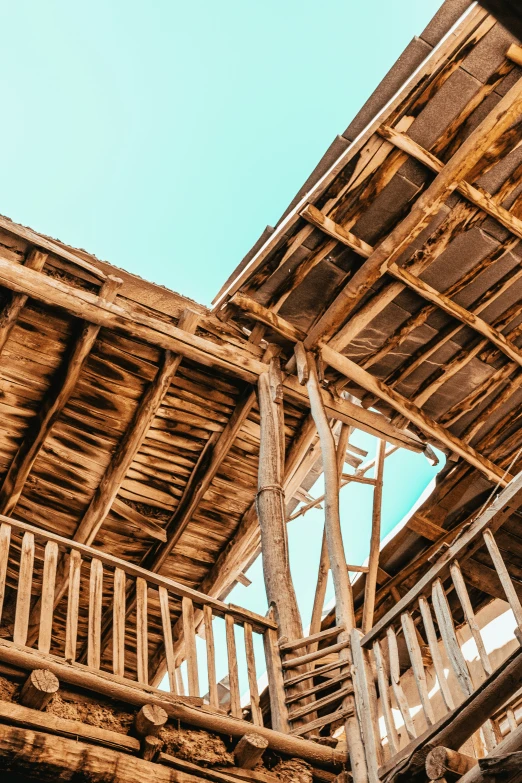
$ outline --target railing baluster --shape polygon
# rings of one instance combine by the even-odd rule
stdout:
[[[27,643],[28,627],[31,599],[31,594],[35,546],[33,533],[27,532],[23,534],[22,542],[17,597],[13,636],[14,643],[23,646]]]
[[[506,596],[508,602],[513,612],[518,628],[522,631],[522,606],[514,587],[497,544],[491,531],[488,529],[483,532],[483,537]]]
[[[125,629],[126,607],[126,575],[122,568],[115,568],[114,572],[113,591],[113,671],[117,676],[124,677],[125,669]]]
[[[380,698],[390,752],[392,756],[396,754],[399,749],[399,740],[393,716],[389,694],[389,686],[383,657],[379,641],[376,640],[373,645],[373,651],[376,667]]]
[[[41,610],[38,643],[38,651],[45,653],[49,653],[51,645],[52,628],[54,608],[55,585],[58,556],[58,547],[56,542],[48,541],[45,547],[43,576],[42,583]]]
[[[90,569],[89,602],[88,625],[88,641],[87,660],[89,668],[99,669],[101,656],[101,631],[102,609],[103,577],[103,567],[101,562],[94,557],[91,562]]]
[[[379,783],[378,771],[382,750],[379,737],[375,732],[375,727],[372,715],[372,707],[367,670],[363,650],[360,643],[360,630],[352,629],[350,636],[354,675],[353,683],[358,715],[357,716],[364,745],[369,783]]]
[[[183,596],[182,603],[183,630],[185,649],[185,653],[187,664],[189,696],[199,696],[199,682],[197,662],[197,654],[195,636],[195,628],[193,603],[191,599]]]
[[[253,640],[252,627],[250,623],[244,622],[244,629],[245,649],[247,664],[247,669],[252,717],[252,722],[256,725],[263,726],[263,718],[260,703],[257,679]]]
[[[441,655],[431,612],[427,599],[423,595],[419,599],[419,606],[434,667],[442,696],[448,710],[454,710],[454,703],[451,691],[445,675],[443,661]]]
[[[72,550],[69,557],[69,576],[68,599],[66,627],[65,657],[67,661],[72,662],[76,659],[76,653],[79,605],[80,582],[82,559],[80,554],[77,550]]]
[[[164,586],[159,586],[159,597],[166,658],[166,662],[169,681],[169,685],[171,693],[178,694],[178,687],[176,679],[176,671],[175,658],[173,648],[172,626],[169,605],[168,591]]]
[[[1,620],[5,595],[6,580],[8,563],[11,532],[11,526],[6,523],[2,523],[0,526],[0,620]]]
[[[225,617],[228,666],[230,695],[230,709],[233,717],[242,718],[242,713],[240,699],[239,683],[236,648],[234,629],[234,618],[228,614]]]
[[[410,739],[415,739],[416,735],[407,700],[403,691],[400,681],[400,666],[397,643],[395,632],[391,625],[387,630],[387,636],[390,667],[390,677],[393,691],[400,711],[402,716],[407,733]]]
[[[212,621],[213,619],[211,606],[205,605],[203,611],[205,635],[207,659],[208,685],[209,687],[209,702],[211,707],[217,710],[219,706],[219,702],[216,676],[215,653],[215,648]]]
[[[401,616],[401,622],[416,685],[426,720],[428,725],[433,725],[436,721],[432,706],[429,697],[422,655],[414,623],[410,613],[405,611]]]
[[[283,733],[289,733],[288,710],[285,701],[285,684],[283,678],[281,659],[278,643],[277,632],[271,628],[267,628],[263,635],[265,657],[268,679],[271,717],[272,721],[272,728]]]
[[[138,682],[148,685],[148,621],[147,598],[148,585],[146,580],[139,576],[136,580],[136,628],[137,650],[137,674]]]
[[[463,610],[464,616],[469,627],[476,644],[479,656],[486,675],[492,674],[493,670],[489,657],[486,651],[480,630],[476,620],[467,589],[462,574],[458,561],[455,560],[450,567],[450,572],[455,589]]]

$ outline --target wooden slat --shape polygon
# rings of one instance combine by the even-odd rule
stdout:
[[[53,617],[54,603],[54,594],[58,556],[58,547],[56,542],[50,541],[46,544],[44,556],[44,564],[42,588],[41,601],[41,613],[39,630],[38,647],[39,651],[46,653],[50,652]]]
[[[522,630],[522,606],[514,587],[503,559],[497,544],[491,531],[488,529],[483,532],[484,539],[494,566],[506,595],[507,600],[514,615],[518,627]]]
[[[351,684],[338,689],[333,693],[329,694],[317,700],[303,706],[294,709],[289,712],[289,718],[291,721],[295,721],[304,717],[309,714],[332,704],[338,702],[350,693],[353,693],[353,688]]]
[[[485,151],[507,130],[522,112],[522,80],[518,80],[480,124],[465,140],[450,160],[417,200],[407,215],[378,246],[358,271],[353,275],[334,301],[310,331],[305,342],[307,348],[315,347],[320,340],[328,341],[369,290],[386,271],[389,265],[395,262],[410,246],[428,224],[451,193],[483,156]]]
[[[225,619],[226,629],[227,656],[228,664],[229,687],[230,691],[230,712],[233,717],[240,718],[242,714],[240,699],[239,681],[236,646],[234,628],[234,620],[232,616],[226,615]]]
[[[343,683],[348,679],[345,673],[328,678],[319,684],[293,694],[287,697],[286,700],[288,706],[296,701],[300,701],[308,696],[316,694],[322,690],[330,688],[334,685],[339,683]],[[310,679],[310,674],[307,675]]]
[[[384,400],[395,410],[410,420],[427,435],[438,440],[479,470],[491,480],[505,486],[512,477],[506,475],[495,465],[491,461],[455,436],[422,411],[414,404],[394,390],[388,387],[350,359],[324,345],[322,351],[323,360],[343,375],[355,382],[380,399]]]
[[[453,621],[441,579],[437,579],[433,584],[432,589],[432,599],[438,625],[447,655],[461,690],[465,696],[470,695],[473,691],[473,685],[467,665],[457,640]]]
[[[253,642],[252,627],[249,623],[245,623],[244,628],[245,651],[247,664],[247,669],[250,697],[250,703],[252,715],[252,721],[254,725],[263,726],[263,718],[260,703],[254,649]]]
[[[402,716],[407,733],[410,739],[415,739],[416,735],[412,718],[410,713],[409,706],[400,682],[400,665],[397,645],[397,641],[394,629],[390,626],[387,630],[388,651],[390,671],[390,678],[393,692],[398,706]]]
[[[335,712],[306,723],[302,726],[292,729],[290,733],[294,736],[301,736],[312,732],[322,727],[346,718],[352,714],[352,707],[348,708],[341,708]]]
[[[163,636],[167,669],[170,691],[171,693],[178,694],[178,686],[176,674],[176,664],[173,647],[172,624],[170,613],[168,591],[163,585],[158,588],[162,622]]]
[[[13,635],[13,640],[15,644],[24,646],[27,640],[30,608],[35,546],[34,535],[27,531],[23,536],[22,541],[18,585],[14,626]]]
[[[385,668],[385,664],[382,653],[379,641],[374,641],[373,650],[378,682],[381,706],[386,730],[386,734],[390,750],[392,756],[396,753],[399,747],[399,740],[396,728],[389,696],[389,683]]]
[[[289,322],[279,316],[274,312],[242,293],[237,292],[228,303],[236,306],[250,315],[253,319],[270,327],[275,331],[290,340],[294,341],[302,341],[306,335],[301,329],[289,325]]]
[[[145,579],[139,577],[136,581],[136,595],[137,599],[136,612],[136,629],[137,651],[137,676],[140,683],[148,684],[148,615],[147,602],[148,585]]]
[[[444,665],[441,655],[431,612],[427,599],[423,595],[419,599],[419,606],[428,643],[436,675],[444,702],[449,710],[454,710],[454,705],[453,697],[444,672]]]
[[[380,765],[380,755],[381,749],[379,735],[375,733],[372,715],[374,706],[371,702],[371,698],[364,657],[364,653],[360,643],[360,630],[353,628],[350,634],[352,657],[353,661],[355,698],[357,706],[357,716],[361,733],[363,740],[368,779],[369,783],[379,783],[378,769]]]
[[[309,680],[316,677],[325,675],[333,670],[340,669],[342,665],[340,661],[335,661],[320,666],[310,671],[305,672],[287,679],[285,679],[285,688],[291,688],[296,684],[305,680]]]
[[[182,603],[182,612],[184,641],[188,678],[188,690],[190,696],[199,696],[199,683],[195,634],[194,611],[192,600],[183,596]]]
[[[480,629],[476,620],[469,596],[458,561],[456,560],[450,565],[450,571],[453,583],[458,597],[464,613],[464,616],[469,627],[476,645],[479,656],[486,675],[492,674],[493,670],[489,657],[485,648]]]
[[[267,629],[263,636],[268,683],[270,695],[270,699],[272,726],[274,730],[285,734],[289,732],[288,712],[285,700],[285,684],[283,680],[283,676],[277,638],[277,632],[272,629]],[[309,679],[309,673],[300,677]]]
[[[125,572],[117,567],[114,571],[113,617],[113,625],[112,629],[113,643],[113,673],[124,678],[125,666],[125,614],[126,592],[126,579]]]
[[[381,521],[384,465],[386,446],[386,441],[379,440],[377,444],[375,479],[372,508],[372,522],[370,542],[370,550],[368,564],[368,572],[365,583],[362,629],[364,634],[372,628],[373,621],[379,564],[381,541]]]
[[[100,645],[103,587],[103,565],[97,558],[93,558],[90,567],[89,599],[88,620],[88,649],[87,660],[89,668],[99,669],[101,653]]]
[[[3,521],[0,526],[0,620],[1,622],[4,601],[5,597],[6,581],[7,570],[9,559],[9,553],[11,533],[11,526]]]
[[[412,667],[413,674],[423,710],[428,726],[435,724],[435,717],[429,697],[423,661],[420,647],[414,623],[410,613],[406,612],[401,615],[401,620],[404,636]]]
[[[68,662],[72,662],[76,660],[76,653],[79,605],[80,583],[82,559],[79,552],[72,550],[69,556],[69,572],[66,629],[65,657]]]
[[[219,700],[216,675],[215,648],[213,629],[213,621],[212,610],[210,606],[206,605],[203,609],[205,638],[207,658],[207,666],[209,693],[209,700],[210,706],[214,709],[219,709]]]
[[[281,653],[285,653],[304,647],[309,647],[309,645],[318,642],[323,641],[339,634],[344,629],[343,626],[336,626],[297,640],[280,644],[280,649]]]
[[[349,645],[348,641],[343,641],[315,651],[289,660],[283,661],[282,665],[284,670],[292,669],[312,662],[323,658],[333,653],[337,653],[344,649],[346,649]]]

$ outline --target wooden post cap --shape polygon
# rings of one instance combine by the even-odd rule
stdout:
[[[157,736],[160,730],[166,723],[168,719],[168,715],[166,711],[158,705],[152,704],[145,704],[137,713],[135,718],[134,725],[137,734],[142,737],[153,736]]]
[[[26,707],[34,709],[41,710],[47,705],[52,697],[59,690],[59,680],[51,671],[44,669],[37,669],[32,671],[21,690],[19,699],[19,703]]]
[[[235,760],[237,765],[245,769],[252,769],[257,764],[268,745],[268,740],[260,735],[252,733],[244,735],[237,744],[234,751]]]

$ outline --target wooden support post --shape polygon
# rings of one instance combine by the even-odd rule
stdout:
[[[162,750],[164,745],[164,741],[155,735],[144,736],[141,743],[141,758],[148,761],[155,761]]]
[[[339,476],[338,463],[334,439],[323,404],[315,363],[311,355],[307,355],[308,375],[307,386],[312,414],[320,437],[325,485],[325,523],[326,539],[336,598],[336,624],[344,628],[339,637],[340,642],[349,641],[351,630],[355,627],[355,620],[352,591],[346,564],[340,520],[339,501]],[[368,774],[364,750],[358,723],[356,719],[354,697],[350,693],[343,701],[343,710],[350,710],[346,717],[345,729],[351,760],[353,778],[356,783],[366,783]],[[350,648],[346,647],[340,653],[341,664],[346,667],[347,678],[352,662]],[[300,357],[296,354],[296,360],[300,362]]]
[[[234,750],[234,758],[237,766],[246,769],[253,769],[260,760],[264,752],[268,746],[268,741],[262,736],[253,733],[244,735],[237,744]]]
[[[444,777],[449,781],[455,780],[459,778],[474,767],[477,763],[477,759],[442,746],[439,746],[430,751],[426,759],[426,771],[427,775],[430,780],[437,780]]]
[[[168,715],[166,711],[158,705],[152,704],[144,704],[136,714],[134,722],[134,728],[139,737],[153,736],[157,736],[162,728],[167,723]]]
[[[256,501],[261,537],[261,544],[263,555],[263,570],[268,602],[274,609],[280,635],[289,640],[301,638],[303,634],[301,620],[290,571],[284,502],[283,482],[284,454],[281,454],[280,419],[276,404],[272,398],[268,372],[259,377],[258,392],[260,415],[260,446],[258,492]]]
[[[377,446],[376,467],[375,476],[376,480],[373,497],[372,518],[372,526],[368,567],[368,573],[366,577],[365,590],[362,625],[363,633],[367,633],[372,628],[378,574],[381,537],[381,522],[383,479],[384,462],[386,450],[386,442],[379,439]]]
[[[58,691],[60,683],[58,679],[51,671],[44,669],[34,669],[22,687],[19,698],[19,703],[26,707],[38,710],[43,710],[47,705],[54,694]]]

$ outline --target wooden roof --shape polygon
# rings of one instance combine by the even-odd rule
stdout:
[[[392,586],[413,584],[420,571],[411,571],[409,583],[400,572],[431,544],[433,552],[440,546],[445,530],[462,523],[496,485],[502,485],[522,467],[520,421],[522,348],[522,244],[522,70],[522,52],[509,32],[482,8],[449,0],[424,32],[409,47],[343,135],[339,136],[275,228],[267,230],[217,296],[214,310],[221,318],[279,342],[289,359],[297,342],[321,357],[326,387],[334,394],[358,399],[364,408],[377,409],[403,431],[423,437],[446,452],[449,459],[436,492],[383,554],[381,582],[397,573]],[[504,543],[509,560],[519,556],[519,519],[514,517],[503,528]],[[379,616],[395,599],[389,588],[383,590]],[[361,576],[357,590],[360,602],[365,579]]]

